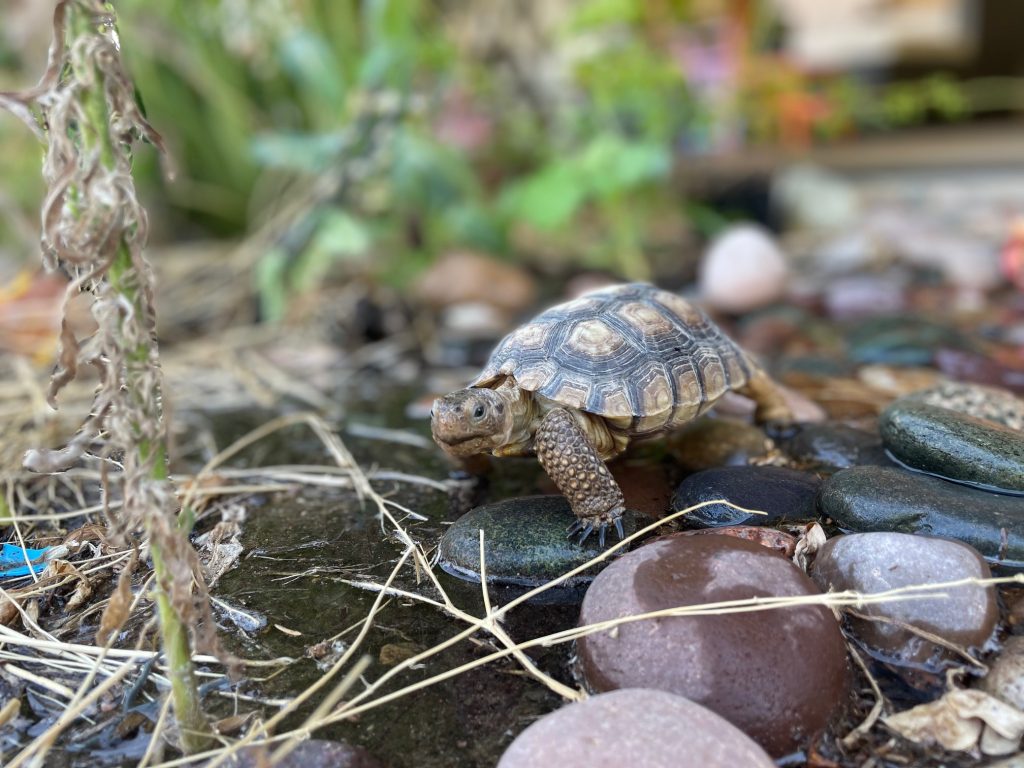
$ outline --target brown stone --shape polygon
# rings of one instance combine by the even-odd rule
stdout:
[[[783,531],[761,526],[737,525],[732,525],[718,528],[709,528],[685,531],[681,535],[715,535],[730,536],[759,544],[779,554],[788,559],[794,555],[797,538]]]
[[[774,764],[759,746],[729,722],[707,709],[682,697],[656,690],[630,689],[605,693],[561,708],[534,723],[516,738],[499,761],[498,768],[620,768],[625,765],[646,768],[771,768]]]
[[[341,742],[311,739],[300,743],[282,759],[274,764],[277,768],[383,768],[382,764],[361,747],[353,747]],[[281,744],[248,746],[223,764],[235,768],[258,768],[264,765],[270,765],[270,756]]]
[[[420,300],[435,307],[447,307],[459,304],[472,303],[484,304],[509,313],[520,312],[529,307],[535,299],[536,289],[533,279],[520,268],[483,255],[469,252],[454,252],[442,256],[422,275],[415,287],[415,293]]]
[[[577,643],[585,681],[596,691],[636,687],[655,688],[685,696],[726,718],[775,756],[790,754],[824,729],[834,711],[845,700],[850,683],[845,644],[832,612],[823,606],[807,606],[700,616],[680,616],[631,622],[584,636]],[[620,558],[598,575],[586,594],[581,611],[581,625],[668,608],[758,597],[819,595],[811,579],[783,557],[758,544],[726,536],[689,536],[676,534],[656,540]]]
[[[668,437],[669,451],[683,469],[693,472],[720,466],[746,465],[753,459],[766,457],[775,445],[760,428],[733,419],[708,417],[692,422]]]

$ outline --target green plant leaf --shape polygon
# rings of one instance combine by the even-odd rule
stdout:
[[[571,163],[559,162],[550,165],[536,173],[507,187],[499,202],[499,207],[510,219],[522,221],[542,230],[556,230],[568,224],[584,201],[585,193],[579,180],[577,171]]]
[[[344,131],[316,135],[298,132],[290,133],[272,133],[254,137],[251,142],[250,147],[253,158],[260,166],[310,173],[319,172],[327,165],[336,160],[345,144],[346,138]]]
[[[666,147],[652,142],[631,142],[612,132],[599,135],[585,147],[578,160],[579,180],[589,193],[602,198],[612,197],[624,191],[648,181],[666,176],[671,166],[671,157]]]
[[[299,88],[308,94],[310,102],[325,105],[333,105],[340,110],[346,96],[346,89],[341,68],[335,59],[329,46],[321,36],[307,29],[297,28],[280,43],[279,52],[282,68],[295,84]]]
[[[255,274],[260,303],[261,313],[265,319],[271,322],[279,322],[283,317],[287,306],[288,294],[286,283],[286,277],[288,262],[288,254],[283,248],[274,248],[265,253],[256,264]]]

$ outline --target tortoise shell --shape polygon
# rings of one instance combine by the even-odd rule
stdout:
[[[512,376],[520,387],[567,407],[602,416],[613,425],[632,434],[652,433],[679,426],[705,411],[728,390],[743,387],[751,377],[752,366],[745,353],[697,308],[679,296],[646,284],[630,284],[601,289],[549,309],[505,337],[495,349],[483,371],[470,386],[485,387],[497,384],[504,376]]]

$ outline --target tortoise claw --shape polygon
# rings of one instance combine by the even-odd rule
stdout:
[[[594,530],[594,525],[588,522],[583,525],[580,533],[581,533],[578,544],[582,546],[585,541]]]
[[[577,544],[582,545],[584,542],[594,530],[595,526],[590,522],[585,519],[578,518],[567,528],[567,537],[571,538],[580,532],[580,537]]]
[[[580,533],[578,544],[582,545],[596,529],[598,535],[598,544],[601,549],[605,548],[607,533],[610,524],[614,525],[616,531],[620,540],[625,538],[624,528],[621,517],[616,517],[611,523],[607,522],[602,522],[596,525],[592,522],[578,518],[567,528],[567,537],[571,538]]]

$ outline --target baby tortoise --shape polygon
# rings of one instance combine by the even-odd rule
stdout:
[[[483,371],[470,386],[435,400],[432,411],[432,430],[435,441],[450,455],[461,457],[490,452],[497,456],[519,456],[535,452],[542,466],[568,500],[577,518],[569,534],[580,533],[581,544],[596,528],[603,547],[607,525],[614,525],[622,539],[623,494],[604,463],[622,453],[632,439],[649,437],[676,428],[707,411],[729,389],[755,400],[757,422],[791,422],[792,414],[773,382],[747,355],[697,308],[678,296],[646,284],[628,284],[598,290],[549,309],[501,340]]]

